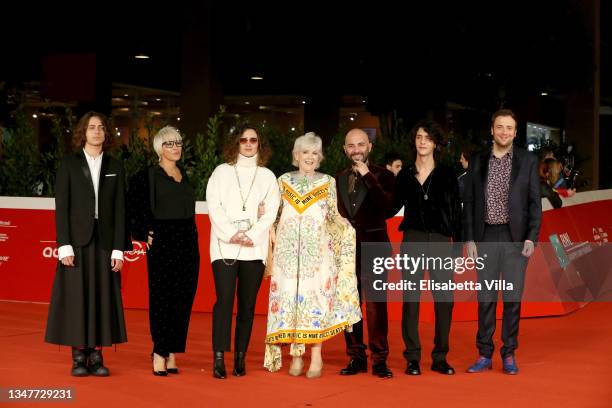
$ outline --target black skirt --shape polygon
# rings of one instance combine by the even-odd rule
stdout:
[[[154,352],[162,356],[166,356],[170,353],[180,353],[185,351],[188,329],[192,307],[197,288],[199,271],[199,252],[197,231],[194,218],[187,219],[163,220],[153,220],[153,243],[147,253],[147,257],[149,292],[149,307],[150,329],[154,346]]]
[[[65,266],[59,261],[52,291],[45,338],[46,342],[62,345],[81,347],[111,346],[112,344],[126,342],[127,338],[121,294],[121,274],[111,270],[111,252],[100,247],[97,225],[96,223],[91,243],[84,247],[73,247],[75,254],[74,267]]]

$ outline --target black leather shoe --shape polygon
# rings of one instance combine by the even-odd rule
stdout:
[[[420,365],[418,360],[410,360],[405,371],[405,374],[410,375],[421,375]]]
[[[175,367],[171,368],[167,367],[167,364],[170,359],[170,354],[173,354],[174,358],[176,354],[170,353],[168,358],[166,360],[166,370],[168,374],[179,374],[179,370],[178,367]],[[176,361],[173,362],[176,364]]]
[[[153,368],[152,372],[154,376],[167,376],[169,372],[169,369],[157,371]],[[151,353],[151,360],[153,363],[154,359],[154,353]]]
[[[227,375],[225,366],[224,361],[224,353],[225,352],[222,351],[218,352],[214,352],[213,376],[214,378],[221,379],[225,379]]]
[[[245,357],[246,353],[244,352],[235,352],[234,355],[234,362],[233,375],[238,377],[246,375],[245,361]]]
[[[386,363],[385,361],[372,365],[372,374],[381,378],[392,378],[393,374],[391,370],[387,367]]]
[[[72,361],[73,363],[71,371],[72,376],[80,377],[84,377],[89,375],[86,364],[87,364],[87,357],[85,353],[81,350],[77,348],[72,348]]]
[[[436,361],[432,363],[431,370],[442,374],[448,375],[452,375],[456,374],[454,368],[449,365],[446,360],[442,360],[440,361]]]
[[[90,374],[94,376],[103,377],[109,376],[109,370],[104,366],[103,361],[102,351],[93,349],[89,354],[88,359],[88,369]]]
[[[355,375],[359,373],[367,373],[367,359],[356,358],[351,359],[346,367],[340,370],[340,375]]]

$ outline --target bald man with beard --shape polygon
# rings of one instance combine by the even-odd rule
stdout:
[[[344,148],[345,153],[353,164],[336,175],[337,185],[338,209],[341,215],[349,220],[356,230],[357,238],[356,272],[359,286],[360,301],[364,303],[364,293],[362,293],[362,281],[371,286],[372,278],[385,279],[383,275],[374,275],[371,270],[361,270],[361,242],[377,242],[390,243],[387,232],[386,219],[393,204],[393,195],[395,180],[393,173],[368,161],[368,156],[372,149],[372,145],[366,133],[360,129],[352,129],[346,134]],[[386,362],[389,351],[388,342],[387,302],[376,302],[365,298],[369,345],[372,361],[372,374],[381,378],[391,378],[393,375]],[[345,332],[347,351],[350,361],[347,366],[340,371],[341,376],[367,372],[367,362],[366,347],[363,340],[363,321],[353,325],[353,332]],[[392,255],[389,243],[388,256]]]

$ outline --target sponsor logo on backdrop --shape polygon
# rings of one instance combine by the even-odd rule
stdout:
[[[559,234],[557,239],[555,239],[556,235],[551,235],[550,238],[552,244],[560,258],[560,262],[563,267],[572,261],[592,252],[591,243],[587,241],[585,242],[574,243],[567,232],[563,232],[565,233]],[[566,260],[562,260],[562,256],[561,252],[562,250],[567,258]],[[562,245],[562,249],[558,247]]]
[[[600,244],[601,245],[602,245],[609,242],[608,237],[608,233],[601,227],[594,227],[593,230],[593,238],[595,242]]]
[[[9,256],[0,256],[0,266],[4,265],[3,264],[8,262],[10,258]]]
[[[39,242],[45,245],[42,250],[42,254],[43,258],[58,258],[58,249],[56,246],[56,241],[54,240],[41,240]]]
[[[48,247],[44,247],[42,253],[44,258],[58,258],[58,249],[54,247],[46,246]]]
[[[146,252],[145,248],[141,242],[137,241],[132,241],[133,246],[135,250],[129,251],[124,251],[124,260],[128,262],[135,262],[139,260],[142,256],[146,256]]]
[[[1,220],[0,221],[0,227],[4,227],[13,228],[16,226],[11,225],[11,221]],[[8,234],[4,232],[0,232],[0,242],[5,242],[9,240],[9,236]]]

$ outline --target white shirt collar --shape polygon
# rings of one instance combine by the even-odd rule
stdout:
[[[95,157],[88,154],[84,148],[83,147],[83,151],[85,156],[87,160],[96,161],[102,158],[104,152],[102,150],[101,153],[99,155]]]

